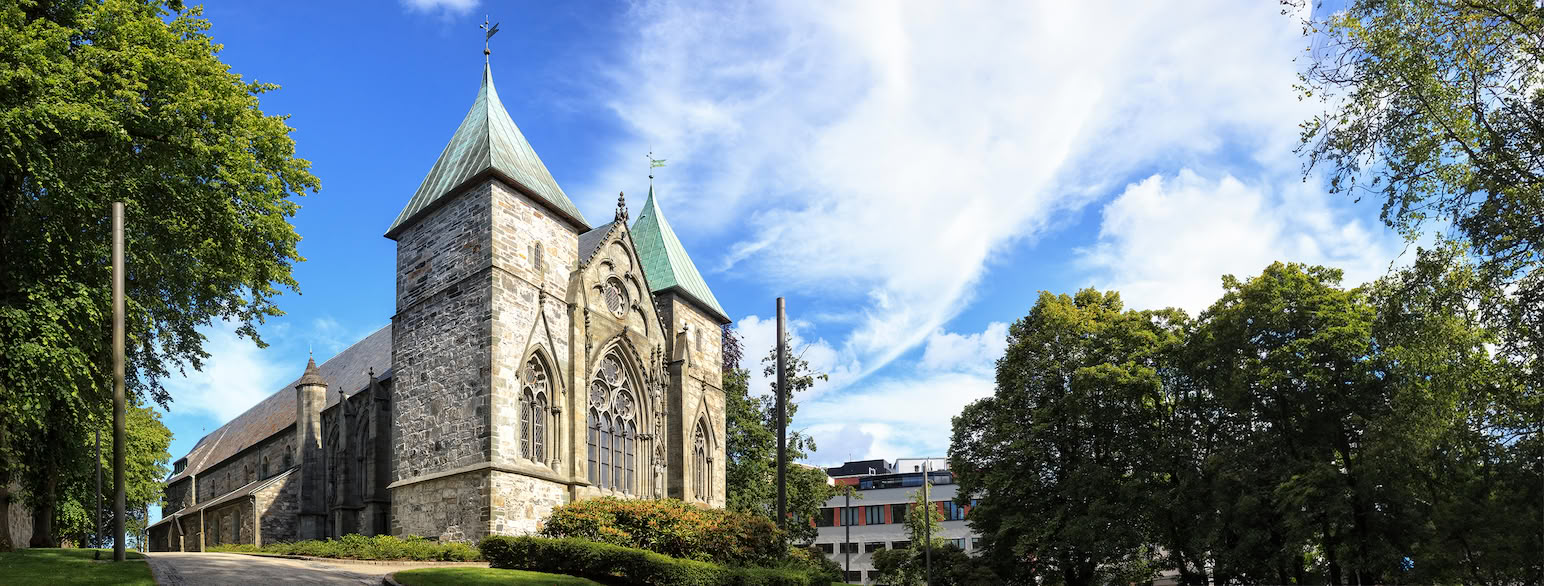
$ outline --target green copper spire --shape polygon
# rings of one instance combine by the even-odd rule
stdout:
[[[386,233],[386,237],[395,237],[396,233],[412,220],[435,207],[440,200],[464,187],[467,183],[490,176],[497,177],[545,204],[557,215],[587,231],[589,226],[577,208],[565,194],[512,120],[500,101],[488,67],[485,63],[482,86],[472,107],[418,189]]]
[[[659,209],[651,184],[648,197],[631,229],[631,235],[642,263],[645,275],[651,291],[657,293],[674,288],[723,323],[731,322],[686,252],[684,247]]]

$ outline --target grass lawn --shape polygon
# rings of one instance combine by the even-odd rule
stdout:
[[[143,561],[143,556],[135,552],[127,552],[128,562],[118,563],[93,561],[93,549],[61,549],[35,548],[0,553],[0,582],[15,584],[116,585],[120,584],[153,586],[154,582],[148,564]],[[111,560],[111,549],[103,552],[103,558]]]
[[[448,568],[430,568],[401,571],[394,574],[395,580],[405,586],[504,585],[603,586],[597,582],[579,577],[528,571],[470,567],[452,567]]]

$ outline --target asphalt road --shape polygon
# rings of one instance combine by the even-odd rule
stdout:
[[[157,583],[164,586],[220,586],[242,584],[336,584],[378,585],[387,573],[420,567],[435,567],[434,563],[408,563],[374,564],[301,560],[226,553],[177,553],[163,552],[146,556]]]

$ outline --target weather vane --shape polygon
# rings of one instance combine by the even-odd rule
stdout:
[[[653,174],[653,168],[662,167],[666,165],[666,159],[654,159],[652,155],[652,148],[648,153],[647,157],[648,157],[650,164],[649,178],[652,184]]]
[[[499,31],[499,23],[493,23],[490,28],[488,16],[486,14],[484,23],[480,25],[481,29],[485,30],[485,46],[484,50],[485,58],[491,54],[491,51],[489,47],[489,39]]]

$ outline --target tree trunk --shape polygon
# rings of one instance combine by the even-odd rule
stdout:
[[[0,463],[0,552],[12,551],[14,547],[13,539],[10,533],[10,503],[13,498],[9,487],[10,483],[10,475],[7,464]]]
[[[44,476],[33,513],[33,532],[29,543],[29,547],[40,548],[52,548],[60,546],[53,533],[52,523],[56,500],[57,476],[57,463],[48,459],[43,472]]]

